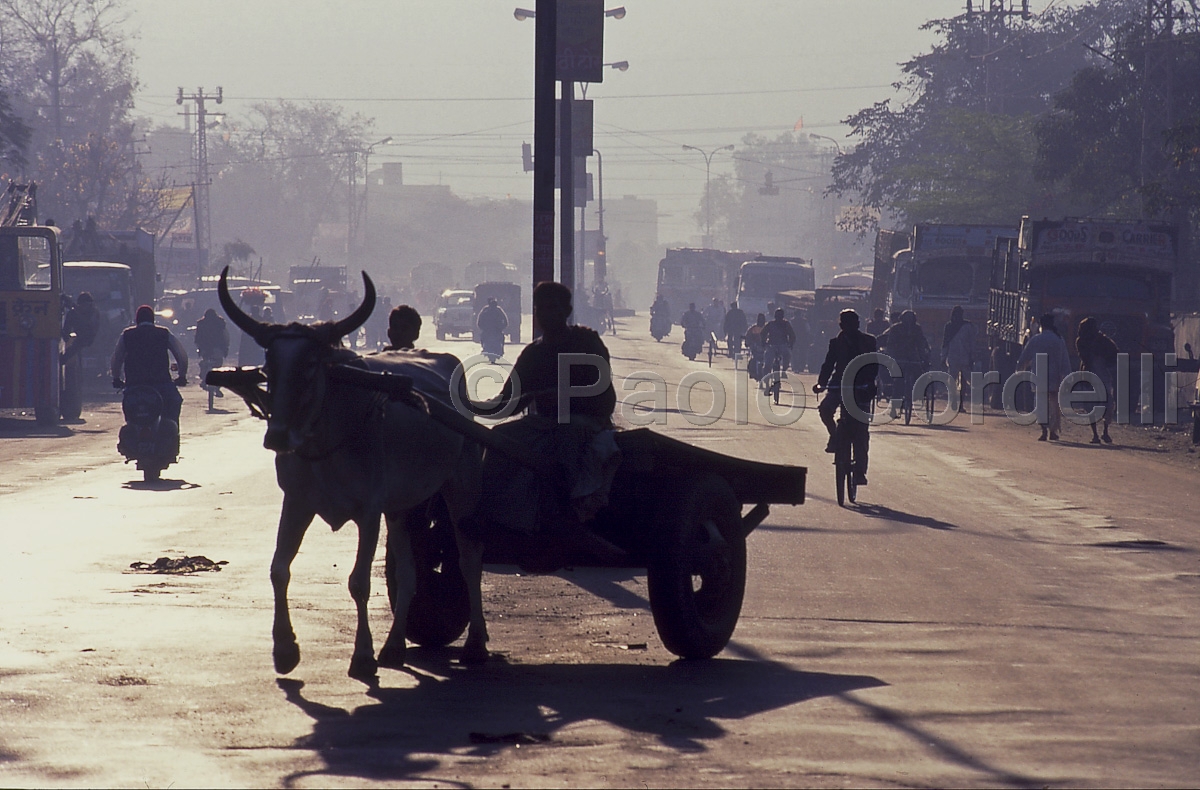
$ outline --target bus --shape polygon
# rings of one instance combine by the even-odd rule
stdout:
[[[740,265],[736,297],[739,306],[752,324],[760,312],[770,320],[774,317],[768,314],[768,304],[777,302],[776,295],[782,292],[802,291],[815,292],[815,273],[812,263],[803,259],[771,256],[759,256]]]
[[[50,424],[58,421],[60,408],[63,276],[61,250],[57,228],[32,225],[0,227],[0,408],[11,409],[33,408],[37,423]],[[42,269],[50,276],[40,276]]]
[[[667,300],[671,310],[673,323],[677,323],[688,308],[689,303],[694,303],[700,310],[714,298],[727,303],[736,298],[739,268],[744,261],[759,257],[757,252],[741,252],[694,248],[667,249],[666,255],[659,263],[657,293]]]

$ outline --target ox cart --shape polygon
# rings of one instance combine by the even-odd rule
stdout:
[[[720,652],[730,640],[741,612],[746,576],[746,538],[766,517],[772,504],[798,505],[804,503],[806,468],[744,460],[696,447],[645,428],[616,432],[615,439],[623,457],[613,482],[609,504],[586,526],[627,554],[622,560],[607,567],[646,568],[651,610],[657,630],[667,650],[683,658],[709,658]],[[469,612],[466,584],[458,571],[455,541],[446,519],[435,515],[412,533],[418,586],[407,617],[408,639],[424,646],[444,646],[456,640],[468,626]],[[566,567],[601,565],[580,547],[574,553],[546,552],[547,535],[502,530],[485,538],[484,564],[516,565],[542,573]],[[500,452],[549,474],[544,462],[507,443],[489,429],[436,402],[431,402],[431,417],[493,451]]]
[[[766,517],[772,504],[800,505],[805,499],[806,468],[744,460],[696,447],[647,429],[618,431],[615,438],[622,455],[607,506],[586,526],[626,554],[608,567],[647,568],[649,599],[655,625],[667,650],[683,658],[709,658],[720,652],[730,640],[740,615],[746,579],[746,538]],[[435,497],[427,511],[414,513],[408,527],[416,568],[416,590],[406,617],[407,640],[423,646],[445,646],[462,636],[470,621],[469,589],[458,564],[458,550],[448,514]],[[583,547],[556,546],[554,527],[532,534],[503,530],[483,536],[485,563],[515,565],[538,572],[599,564]],[[493,452],[500,452],[552,478],[552,465],[434,398],[426,398],[429,417]],[[270,395],[262,386],[267,378],[256,368],[214,370],[207,383],[231,389],[243,397],[259,417],[270,411]],[[413,386],[406,376],[370,372],[356,367],[336,366],[329,373],[334,380],[383,392],[400,402]],[[390,549],[385,564],[390,598],[397,586]]]

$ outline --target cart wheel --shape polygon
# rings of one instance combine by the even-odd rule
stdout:
[[[442,647],[451,643],[464,633],[469,623],[470,606],[467,588],[459,567],[457,547],[448,515],[439,500],[432,513],[432,518],[423,510],[411,515],[406,530],[411,541],[416,573],[416,590],[408,611],[406,623],[406,639],[421,646]],[[394,608],[395,569],[393,556],[389,545],[385,553],[385,571],[390,605]]]
[[[718,475],[707,475],[685,484],[677,496],[667,496],[660,502],[659,521],[664,531],[660,550],[648,568],[648,586],[652,613],[658,633],[668,650],[682,658],[711,658],[726,646],[736,626],[743,600],[746,572],[746,549],[738,502],[728,483]]]

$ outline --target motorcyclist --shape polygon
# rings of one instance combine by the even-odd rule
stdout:
[[[899,322],[894,324],[878,338],[878,345],[900,365],[905,380],[901,385],[906,391],[894,395],[911,397],[914,384],[917,378],[929,368],[930,360],[930,347],[914,311],[906,310],[901,313]]]
[[[730,356],[734,356],[740,352],[742,339],[748,329],[746,316],[743,310],[738,307],[738,303],[734,301],[725,316],[723,324],[723,330]]]
[[[481,309],[476,321],[480,336],[483,353],[493,360],[503,356],[504,342],[504,333],[508,326],[508,317],[504,311],[499,305],[495,297],[489,297],[486,306]]]
[[[844,372],[854,358],[877,350],[876,338],[859,330],[860,318],[854,310],[843,310],[839,316],[840,333],[830,340],[828,352],[819,372],[817,383],[813,387],[813,393],[827,392],[818,408],[818,413],[829,434],[826,452],[832,453],[836,450],[834,437],[836,428],[835,415],[839,407],[845,410],[842,398],[841,385]],[[854,400],[862,411],[869,412],[871,402],[875,396],[876,363],[863,366],[855,375],[853,386]],[[869,423],[859,422],[853,436],[856,465],[854,472],[856,485],[867,485],[866,475],[868,464],[869,440]]]
[[[785,309],[777,308],[774,314],[774,319],[765,325],[762,334],[764,346],[764,364],[766,373],[774,370],[777,363],[782,377],[786,377],[786,372],[790,359],[791,348],[795,345],[796,337],[794,330],[785,317]]]
[[[615,335],[615,322],[613,312],[614,307],[612,295],[606,283],[601,283],[594,287],[592,303],[599,316],[601,331],[610,331]]]
[[[87,291],[83,291],[79,295],[75,303],[68,311],[64,318],[62,332],[66,345],[62,360],[64,364],[84,349],[92,345],[99,331],[101,316],[95,305],[92,295]]]
[[[683,344],[685,354],[692,360],[702,347],[706,326],[705,317],[696,309],[695,303],[689,303],[689,308],[680,319],[680,324],[685,332]]]
[[[201,319],[197,322],[194,334],[194,343],[203,367],[209,370],[221,366],[229,353],[230,337],[225,320],[212,308],[208,308]],[[215,397],[223,397],[223,392],[218,388],[212,388]]]
[[[136,324],[124,330],[117,343],[111,359],[113,387],[148,386],[159,392],[163,405],[163,417],[178,423],[183,398],[175,387],[187,384],[188,355],[183,346],[167,328],[154,325],[154,310],[148,305],[141,305],[136,312]],[[179,373],[177,378],[172,382],[168,353],[175,358]]]
[[[665,336],[669,334],[672,323],[669,303],[659,292],[650,308],[651,322],[651,333],[655,335],[655,327],[661,327],[661,336]]]

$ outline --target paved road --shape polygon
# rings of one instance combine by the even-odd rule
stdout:
[[[85,413],[85,422],[46,436],[11,418],[1,421],[0,531],[0,786],[603,786],[1191,786],[1200,774],[1199,556],[1194,528],[1196,473],[1144,447],[1089,447],[1083,428],[1068,427],[1062,445],[1036,443],[1033,429],[1016,427],[989,413],[982,425],[888,426],[873,430],[871,479],[856,508],[837,508],[822,428],[811,410],[787,427],[767,426],[750,396],[745,426],[732,405],[712,426],[694,426],[673,410],[656,430],[728,454],[810,466],[808,503],[776,509],[750,540],[748,589],[740,625],[727,651],[711,662],[675,662],[653,633],[643,574],[580,569],[536,578],[498,567],[486,575],[485,600],[496,659],[479,671],[458,666],[455,651],[412,650],[412,672],[383,671],[375,688],[346,678],[354,621],[345,581],[355,551],[352,533],[313,528],[294,567],[292,598],[303,663],[285,680],[271,669],[269,563],[280,499],[259,424],[228,398],[225,413],[204,414],[201,393],[192,387],[185,406],[183,457],[163,487],[146,489],[114,453],[119,408],[110,402]],[[672,384],[707,365],[683,361],[676,343],[654,343],[634,318],[610,342],[618,381],[640,370],[656,373]],[[226,562],[221,571],[172,577],[131,573],[129,563],[188,554]],[[378,583],[372,611],[377,636],[387,629],[386,602]],[[733,398],[735,373],[727,359],[712,368]],[[435,346],[471,353],[476,345],[450,342]]]

